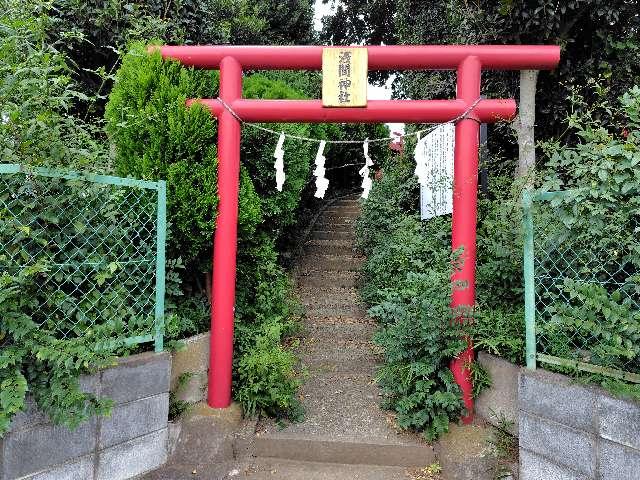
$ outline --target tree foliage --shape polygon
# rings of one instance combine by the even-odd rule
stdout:
[[[449,362],[466,348],[462,326],[453,320],[456,315],[450,307],[452,262],[450,235],[450,217],[437,218],[425,223],[420,221],[417,215],[417,185],[411,166],[402,160],[386,162],[382,178],[375,182],[357,226],[359,244],[368,256],[362,272],[366,278],[360,293],[370,307],[369,314],[380,323],[374,341],[384,349],[384,361],[377,378],[385,394],[384,405],[396,413],[400,428],[421,431],[428,440],[434,440],[447,431],[449,422],[457,420],[463,412],[461,393],[449,368]]]
[[[548,139],[561,134],[564,130],[563,121],[570,113],[565,100],[573,87],[583,86],[598,79],[608,87],[609,100],[613,101],[640,78],[640,63],[638,34],[640,26],[640,3],[636,0],[576,0],[559,2],[546,0],[476,0],[445,0],[433,2],[414,0],[345,0],[338,2],[337,13],[324,19],[323,38],[330,43],[413,44],[556,44],[562,47],[560,66],[553,72],[542,72],[538,79],[536,132],[539,138]],[[400,97],[415,98],[450,98],[456,93],[454,72],[403,72],[394,83],[395,94]],[[488,72],[483,75],[483,94],[492,97],[518,97],[518,72]],[[493,140],[490,134],[490,143],[511,153],[507,136]]]
[[[6,431],[13,416],[25,408],[25,399],[28,391],[40,408],[51,416],[55,422],[73,426],[95,414],[108,412],[109,402],[82,391],[78,379],[80,374],[110,364],[115,354],[127,351],[116,328],[99,322],[94,329],[96,336],[61,335],[61,331],[74,330],[73,321],[81,322],[82,318],[69,315],[66,325],[43,314],[42,305],[69,308],[74,293],[46,282],[53,262],[61,260],[51,256],[60,248],[61,255],[82,255],[82,242],[64,247],[58,243],[65,227],[73,228],[71,215],[60,219],[51,214],[69,202],[82,202],[77,193],[82,192],[85,202],[94,192],[79,188],[63,191],[52,182],[26,185],[21,181],[10,182],[4,177],[0,214],[0,244],[4,246],[0,256],[3,268],[0,274],[0,435]],[[38,3],[16,1],[5,2],[0,18],[0,147],[3,161],[33,165],[63,165],[90,170],[104,168],[107,156],[105,147],[95,136],[97,128],[67,114],[77,100],[83,98],[70,78],[65,56],[45,40],[45,31],[49,24],[46,16],[31,16]],[[102,296],[96,288],[90,291],[77,292],[76,302],[96,302],[96,306],[108,308],[111,303],[125,305],[124,296]],[[25,198],[24,211],[9,213],[5,206],[17,197]],[[114,199],[101,198],[100,208],[112,208]],[[15,217],[27,218],[34,227],[21,224]],[[117,236],[121,228],[114,219],[113,231]]]
[[[111,84],[111,75],[118,66],[121,51],[132,41],[156,39],[173,44],[292,44],[306,44],[312,40],[313,10],[309,0],[256,0],[183,0],[176,2],[165,0],[130,0],[119,2],[108,0],[48,0],[48,9],[53,21],[48,32],[51,41],[67,54],[74,68],[75,77],[84,90],[106,96]],[[98,99],[96,114],[100,112],[102,101]]]
[[[217,193],[217,154],[216,149],[217,123],[201,106],[186,107],[187,97],[217,98],[218,92],[218,73],[183,68],[175,61],[163,61],[159,53],[147,54],[144,44],[137,44],[124,58],[106,108],[107,130],[116,147],[115,168],[121,174],[151,179],[167,178],[168,212],[173,227],[167,255],[185,266],[176,272],[182,286],[170,300],[178,317],[190,316],[190,310],[181,307],[194,298],[205,299],[207,294],[205,275],[211,268],[211,248],[216,219]],[[287,409],[295,410],[295,362],[290,351],[281,347],[280,340],[293,331],[295,311],[290,298],[290,286],[280,265],[276,245],[285,230],[295,223],[303,193],[310,180],[315,143],[289,140],[285,144],[285,169],[287,177],[282,192],[276,191],[273,152],[278,136],[248,126],[243,129],[241,148],[241,171],[239,203],[239,236],[236,317],[235,394],[249,412],[286,413]],[[252,74],[243,79],[244,98],[305,98],[304,94],[279,81],[262,74]],[[270,127],[289,134],[322,138],[332,130],[340,131],[339,127],[302,124],[282,124]],[[309,77],[301,74],[300,84],[308,83]],[[195,323],[186,318],[182,321],[187,325]],[[206,317],[200,328],[207,329]],[[266,378],[260,372],[271,371]],[[199,309],[194,315],[203,315]]]

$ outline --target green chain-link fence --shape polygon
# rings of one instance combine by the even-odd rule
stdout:
[[[166,187],[163,181],[153,182],[40,168],[28,168],[19,165],[3,164],[0,168],[0,275],[21,275],[28,271],[37,273],[22,294],[31,296],[30,316],[40,327],[56,338],[65,339],[91,335],[101,341],[108,339],[128,345],[154,341],[156,352],[163,348],[166,216]],[[0,346],[11,341],[7,338],[0,338]]]
[[[523,195],[525,243],[524,247],[525,299],[525,316],[527,331],[527,367],[535,368],[537,362],[553,365],[557,367],[611,376],[633,382],[640,382],[640,225],[636,213],[623,212],[615,206],[627,201],[623,197],[606,199],[605,208],[592,210],[583,207],[582,198],[575,191],[532,193],[525,191]],[[591,216],[583,215],[590,210]]]

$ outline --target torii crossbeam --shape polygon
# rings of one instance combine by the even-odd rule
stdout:
[[[190,100],[204,103],[218,120],[218,178],[219,208],[214,241],[211,334],[208,404],[215,408],[225,408],[231,403],[233,340],[237,241],[237,230],[241,120],[247,122],[308,122],[323,123],[356,122],[367,123],[390,122],[439,123],[453,120],[471,109],[465,117],[456,123],[455,134],[452,245],[454,251],[463,248],[461,269],[453,274],[452,281],[465,283],[466,288],[453,290],[452,307],[473,306],[475,301],[476,238],[479,124],[513,119],[517,111],[514,99],[480,100],[481,70],[543,70],[556,68],[560,58],[560,47],[535,45],[431,46],[379,46],[359,47],[368,49],[368,70],[457,70],[457,94],[454,100],[399,100],[369,101],[366,107],[348,108],[323,107],[321,100],[247,100],[242,98],[242,70],[321,70],[323,46],[168,46],[158,47],[163,57],[175,59],[187,66],[220,70],[220,98],[234,113],[216,99]],[[474,359],[472,346],[452,362],[451,367],[456,381],[461,387],[469,421],[473,411],[472,387],[468,365]]]

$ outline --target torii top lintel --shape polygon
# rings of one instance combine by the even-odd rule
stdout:
[[[368,49],[368,70],[434,70],[449,69],[458,71],[458,94],[456,100],[371,100],[365,108],[325,108],[320,100],[249,100],[241,98],[240,91],[228,96],[229,88],[237,90],[238,73],[245,69],[319,70],[322,66],[322,46],[229,46],[173,46],[151,47],[154,51],[159,49],[163,57],[177,60],[186,66],[221,70],[221,98],[225,99],[238,117],[247,122],[400,122],[435,123],[449,121],[463,114],[478,96],[481,69],[551,69],[557,66],[560,56],[560,47],[544,45],[445,45],[377,46],[359,47]],[[477,102],[468,117],[487,123],[512,119],[516,112],[516,102],[511,99],[487,99]],[[226,107],[216,99],[200,99],[189,101],[203,104],[218,117]]]
[[[479,59],[483,69],[494,70],[546,70],[555,68],[559,64],[560,54],[560,47],[549,45],[413,45],[409,46],[375,46],[359,47],[368,49],[369,70],[411,70],[434,69],[456,69],[465,57],[474,56]],[[234,57],[244,69],[283,70],[319,70],[322,66],[322,46],[229,46],[161,46],[162,56],[177,59],[184,65],[217,70],[224,57]]]

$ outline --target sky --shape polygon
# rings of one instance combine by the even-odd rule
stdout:
[[[369,84],[368,89],[368,100],[383,100],[391,98],[391,85],[393,81],[393,77],[391,77],[385,86],[377,86]],[[322,0],[316,0],[314,7],[314,29],[319,32],[322,28],[321,20],[323,16],[332,14],[331,4],[323,4]],[[404,124],[396,123],[389,123],[388,125],[392,133],[397,132],[404,133]]]

